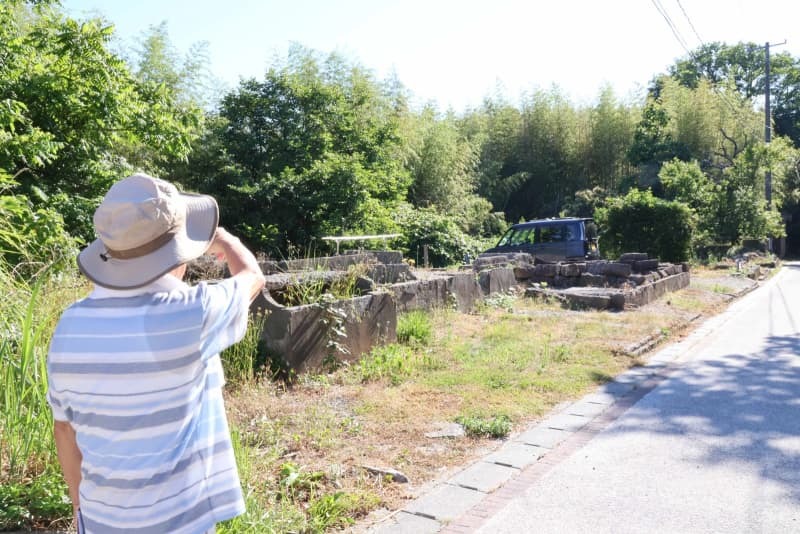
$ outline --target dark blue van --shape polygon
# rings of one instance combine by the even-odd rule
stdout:
[[[546,262],[583,260],[600,258],[597,242],[596,230],[592,219],[580,218],[554,218],[533,220],[513,225],[503,236],[496,246],[483,253],[490,254],[514,252],[522,252],[529,253],[539,260]]]

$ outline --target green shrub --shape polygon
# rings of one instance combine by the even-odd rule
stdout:
[[[604,207],[596,211],[595,218],[603,229],[601,240],[601,249],[607,257],[616,257],[625,252],[645,252],[651,257],[658,258],[664,261],[677,262],[686,261],[690,258],[693,228],[693,219],[691,211],[685,204],[675,201],[667,201],[654,197],[650,191],[631,190],[625,197],[617,197],[609,199]]]
[[[429,264],[433,267],[444,267],[461,263],[466,255],[474,256],[481,251],[476,240],[461,230],[459,226],[453,218],[447,216],[432,208],[422,208],[414,209],[407,207],[399,212],[399,225],[403,230],[403,234],[401,247],[405,257],[413,259],[420,267],[424,262],[424,249],[427,245]]]
[[[51,265],[59,269],[70,264],[76,252],[76,242],[65,232],[63,219],[59,213],[52,209],[34,209],[30,201],[22,195],[0,195],[0,218],[4,223],[0,230],[0,262],[4,262],[13,267],[20,274],[29,277]]]

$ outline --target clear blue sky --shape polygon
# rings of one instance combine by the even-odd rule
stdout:
[[[705,42],[719,41],[788,42],[774,49],[800,57],[800,0],[283,0],[62,0],[63,7],[72,17],[83,18],[99,13],[114,23],[123,42],[130,44],[147,28],[167,20],[170,38],[180,52],[186,52],[193,42],[208,41],[213,73],[233,88],[241,77],[261,77],[275,55],[284,57],[291,41],[325,53],[336,51],[372,70],[380,80],[395,72],[402,83],[414,94],[417,103],[434,100],[440,109],[451,107],[458,112],[478,104],[500,84],[511,100],[528,90],[558,86],[576,103],[592,103],[603,84],[610,84],[620,97],[639,94],[655,73],[663,72],[676,58],[687,55],[682,43],[691,50]],[[679,37],[673,33],[658,6],[669,16]]]

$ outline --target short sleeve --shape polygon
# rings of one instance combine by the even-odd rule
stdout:
[[[201,358],[205,360],[219,353],[223,350],[239,341],[244,337],[247,327],[250,298],[248,289],[244,287],[235,276],[218,283],[213,284],[202,282],[199,287],[203,306],[203,321],[200,346]]]
[[[53,418],[58,421],[69,421],[65,408],[60,398],[56,394],[51,375],[48,368],[48,390],[46,398],[52,412]]]

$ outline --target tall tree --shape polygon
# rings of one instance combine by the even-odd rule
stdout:
[[[270,67],[263,80],[247,79],[222,99],[218,126],[219,142],[227,155],[226,183],[218,183],[218,193],[239,230],[255,245],[265,250],[285,252],[289,246],[310,246],[313,240],[327,234],[347,232],[383,232],[394,229],[391,209],[406,196],[410,180],[408,172],[401,164],[401,144],[398,135],[399,122],[396,104],[368,72],[336,55],[325,57],[295,45],[285,61]],[[187,175],[183,179],[190,182],[193,176]]]
[[[589,110],[589,123],[587,129],[587,148],[584,156],[589,185],[612,191],[616,190],[622,178],[632,173],[633,169],[626,157],[626,153],[632,142],[635,124],[636,108],[618,102],[611,87],[606,85],[600,92],[597,104]]]

